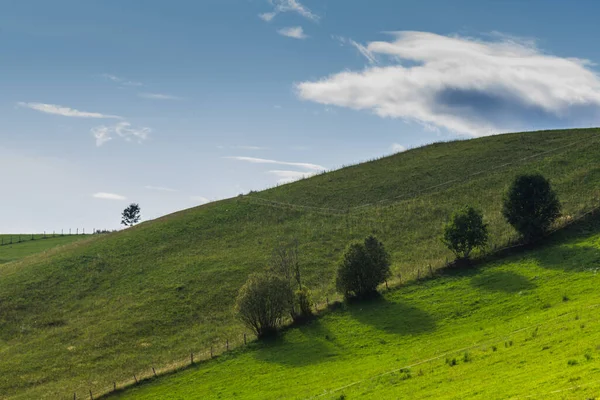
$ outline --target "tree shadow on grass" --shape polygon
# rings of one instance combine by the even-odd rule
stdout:
[[[492,291],[501,291],[509,293],[517,293],[524,290],[530,290],[536,288],[537,286],[524,276],[512,272],[502,271],[492,271],[490,272],[481,274],[476,276],[471,279],[471,285],[475,287]]]
[[[285,332],[278,336],[263,340],[259,347],[255,353],[255,358],[263,361],[296,367],[299,367],[324,362],[341,354],[340,348],[335,344],[335,340],[331,332],[323,326],[317,318],[294,329],[294,332],[290,331]]]
[[[416,335],[428,332],[434,331],[436,327],[435,321],[431,315],[418,308],[402,302],[390,301],[382,297],[378,297],[373,299],[365,301],[353,303],[348,306],[348,311],[352,317],[364,324],[370,325],[378,329],[391,333],[403,335]]]
[[[560,269],[569,272],[578,272],[600,268],[600,248],[587,245],[569,244],[559,246],[549,247],[540,252],[536,253],[535,258],[541,267],[552,269]]]

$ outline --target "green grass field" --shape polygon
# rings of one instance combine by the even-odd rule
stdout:
[[[0,242],[4,244],[0,246],[0,264],[18,260],[25,257],[71,243],[90,237],[90,235],[69,235],[52,237],[52,235],[43,236],[43,234],[25,235],[17,235],[4,234],[0,236]]]
[[[554,236],[547,243],[532,251],[521,251],[469,270],[445,271],[440,277],[413,283],[387,293],[379,300],[342,306],[305,326],[288,330],[277,340],[265,343],[255,342],[246,348],[194,366],[174,375],[153,379],[109,398],[138,399],[300,399],[417,398],[422,399],[593,398],[600,393],[600,290],[600,217],[594,217]]]
[[[502,194],[517,173],[538,171],[550,178],[564,206],[564,221],[598,204],[600,196],[600,130],[593,129],[504,135],[428,146],[257,193],[217,202],[172,214],[111,235],[101,236],[0,265],[0,393],[7,398],[72,398],[73,393],[106,392],[117,382],[131,381],[133,373],[147,372],[153,366],[160,369],[189,356],[190,351],[204,352],[212,345],[221,349],[226,340],[239,342],[244,329],[231,311],[238,290],[250,273],[264,268],[275,244],[298,238],[305,280],[318,302],[335,298],[333,280],[336,264],[348,242],[375,232],[392,254],[394,282],[410,280],[442,265],[450,254],[439,241],[440,229],[452,210],[467,203],[483,209],[493,239],[490,247],[502,246],[515,235],[499,214]]]

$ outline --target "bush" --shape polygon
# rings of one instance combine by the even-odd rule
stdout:
[[[455,255],[457,259],[468,259],[473,249],[483,247],[487,244],[488,236],[487,224],[483,224],[483,217],[481,212],[469,206],[467,206],[454,212],[450,220],[444,227],[444,235],[442,241]]]
[[[542,174],[519,175],[514,181],[509,189],[504,201],[503,214],[509,224],[511,224],[520,234],[526,242],[530,242],[540,238],[546,233],[551,225],[560,215],[560,210],[561,206],[556,194],[551,187],[549,181]]]
[[[248,328],[252,329],[259,338],[274,334],[283,321],[284,317],[289,311],[291,307],[293,299],[293,294],[288,281],[272,274],[252,274],[239,292],[236,303],[236,311],[239,317]]]
[[[390,269],[390,258],[382,243],[373,236],[368,236],[363,243],[356,243],[350,244],[345,253],[337,272],[336,285],[337,290],[347,298],[363,298],[375,293],[378,285],[386,281],[391,274]]]
[[[313,315],[312,308],[312,304],[311,293],[305,286],[304,288],[296,290],[294,294],[294,305],[295,315],[293,316],[294,320],[301,320],[309,318]]]

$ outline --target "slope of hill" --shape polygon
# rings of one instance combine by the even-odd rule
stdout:
[[[600,390],[598,375],[600,323],[597,317],[600,300],[598,269],[600,265],[600,214],[555,235],[545,244],[531,251],[521,251],[469,270],[447,271],[436,279],[417,282],[386,293],[378,300],[342,306],[305,326],[288,330],[281,338],[269,343],[254,342],[246,348],[193,367],[174,375],[149,381],[108,398],[137,399],[282,399],[348,399],[371,398],[385,399],[412,398],[424,399],[593,398]]]
[[[567,218],[597,204],[600,181],[600,155],[597,150],[600,131],[593,129],[513,134],[428,146],[276,188],[183,211],[104,237],[100,237],[15,262],[0,265],[0,393],[9,398],[72,398],[73,392],[102,391],[153,365],[159,367],[230,338],[239,338],[244,329],[230,312],[237,292],[249,273],[262,269],[269,260],[273,247],[282,240],[299,239],[305,279],[319,301],[332,296],[334,267],[347,243],[373,232],[381,238],[392,253],[394,275],[404,281],[443,264],[448,254],[439,241],[440,227],[454,208],[469,203],[482,209],[490,226],[494,246],[504,244],[514,233],[500,216],[501,195],[516,173],[535,170],[549,177],[559,194]]]
[[[25,257],[84,239],[89,237],[89,235],[70,235],[51,237],[53,236],[35,235],[13,235],[7,234],[5,235],[0,235],[3,244],[0,247],[0,264],[18,260]]]

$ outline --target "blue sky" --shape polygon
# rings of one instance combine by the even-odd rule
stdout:
[[[325,169],[330,169],[434,141],[481,136],[508,131],[598,125],[600,105],[599,46],[600,28],[596,20],[600,7],[594,0],[565,1],[329,0],[229,0],[175,1],[151,0],[55,1],[5,0],[0,5],[0,164],[3,192],[0,214],[0,232],[36,232],[75,228],[118,228],[120,212],[130,201],[140,203],[144,219],[281,183]]]

